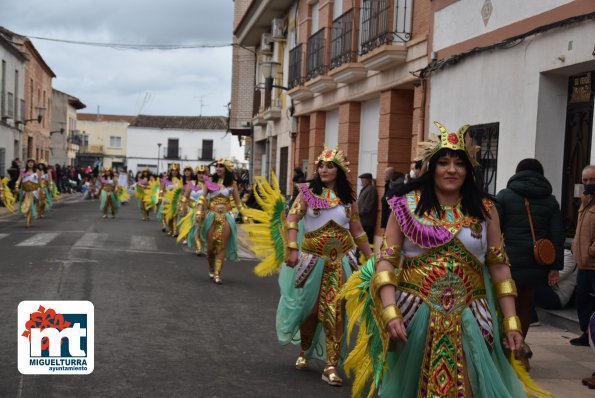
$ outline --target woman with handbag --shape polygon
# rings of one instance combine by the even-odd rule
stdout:
[[[515,174],[508,181],[507,188],[500,191],[496,196],[501,228],[504,235],[506,249],[510,260],[512,277],[516,284],[518,292],[516,307],[521,321],[523,337],[526,337],[529,327],[535,291],[538,286],[548,284],[553,287],[559,280],[559,272],[563,267],[564,228],[559,203],[553,195],[551,185],[544,175],[543,165],[536,159],[527,158],[518,163]],[[520,353],[520,359],[528,371],[529,365],[528,359],[533,355],[526,343]]]

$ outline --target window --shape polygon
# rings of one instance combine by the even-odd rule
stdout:
[[[0,177],[4,177],[6,174],[5,165],[6,161],[5,156],[6,156],[6,152],[5,148],[0,148]]]
[[[5,107],[6,115],[10,118],[14,118],[14,109],[12,105],[14,100],[14,98],[13,93],[9,92],[7,94],[7,98],[8,106]]]
[[[86,147],[89,146],[89,136],[86,134],[82,134],[80,138],[81,140],[81,146],[82,146]]]
[[[201,160],[212,160],[213,158],[213,140],[203,140],[202,143]]]
[[[492,195],[496,195],[496,179],[497,171],[498,149],[499,123],[489,123],[491,124],[474,125],[468,129],[467,133],[473,140],[474,145],[480,146],[480,150],[476,155],[476,159],[480,165],[476,171],[476,175],[478,180],[478,185],[484,190]]]
[[[6,79],[6,61],[2,60],[1,76],[0,97],[0,117],[4,117],[5,115],[5,101]]]
[[[113,148],[121,148],[121,137],[117,136],[110,136],[110,147]]]
[[[167,152],[166,158],[173,159],[178,159],[179,157],[179,140],[177,139],[168,139]]]

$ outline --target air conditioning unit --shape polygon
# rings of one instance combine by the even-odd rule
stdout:
[[[273,40],[278,40],[285,39],[285,33],[284,35],[285,28],[285,24],[283,19],[281,18],[274,18],[272,22],[271,34]]]
[[[260,51],[263,53],[268,53],[268,54],[272,53],[272,50],[271,45],[273,42],[272,37],[270,33],[263,33],[261,37]]]

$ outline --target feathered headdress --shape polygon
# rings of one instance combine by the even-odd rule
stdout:
[[[329,162],[333,162],[343,170],[346,174],[350,172],[349,166],[350,164],[345,155],[344,152],[337,147],[331,150],[326,144],[324,144],[322,153],[318,158],[318,163],[324,161]]]
[[[222,164],[228,171],[233,172],[234,168],[234,165],[232,160],[224,158],[220,158],[217,160],[217,164]]]
[[[475,158],[476,153],[480,150],[479,146],[474,145],[470,136],[465,136],[466,131],[471,126],[467,125],[461,126],[457,132],[450,132],[439,122],[435,121],[434,123],[439,130],[440,134],[438,137],[432,137],[427,141],[422,141],[418,143],[417,154],[417,158],[423,161],[422,170],[422,174],[426,172],[428,168],[430,160],[439,150],[446,148],[456,151],[460,150],[465,152],[473,168],[480,165]]]

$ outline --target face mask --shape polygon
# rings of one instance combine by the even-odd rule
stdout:
[[[585,195],[591,195],[595,193],[595,184],[584,184],[584,191]]]
[[[410,170],[409,177],[412,178],[417,178],[417,176],[414,170]]]

